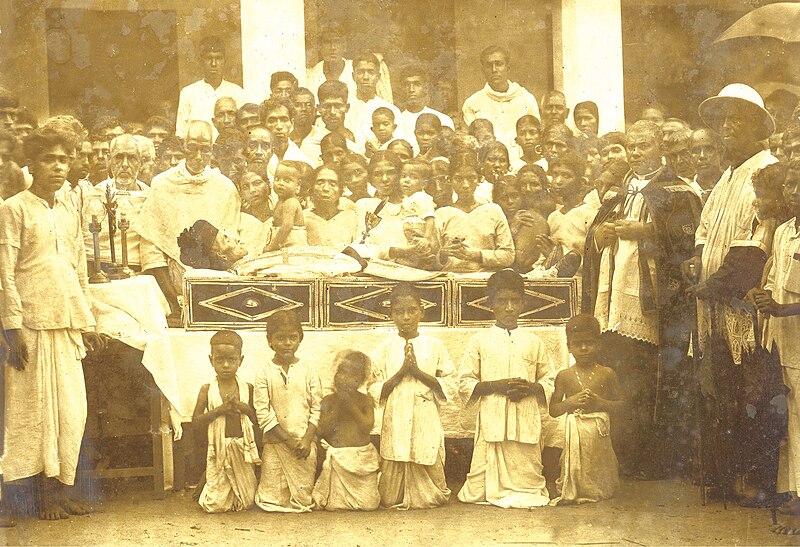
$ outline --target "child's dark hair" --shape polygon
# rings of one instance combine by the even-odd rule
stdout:
[[[517,176],[511,174],[507,174],[502,176],[494,183],[492,191],[492,199],[495,204],[503,200],[509,189],[519,190],[519,186]]]
[[[219,345],[229,345],[235,347],[241,352],[243,341],[240,335],[234,331],[226,329],[217,331],[210,339],[210,345],[213,352],[213,347]]]
[[[418,288],[413,283],[407,282],[401,282],[396,284],[392,290],[389,297],[390,305],[394,306],[401,297],[411,297],[421,306],[422,299]]]
[[[303,335],[302,325],[298,316],[293,310],[280,310],[268,317],[266,323],[267,340],[271,339],[274,334],[282,330],[291,330],[299,333],[302,341]]]
[[[341,148],[342,149],[347,150],[347,141],[345,137],[338,133],[328,133],[321,139],[320,144],[320,148],[323,149],[330,150],[331,147]]]
[[[436,115],[429,113],[424,113],[419,115],[415,123],[415,130],[420,127],[424,125],[429,125],[434,127],[436,131],[441,131],[442,127],[441,121]]]
[[[525,174],[530,173],[534,174],[540,181],[543,187],[547,187],[548,181],[546,173],[542,167],[535,164],[527,163],[518,170],[517,174],[517,178],[521,177]]]
[[[387,107],[378,107],[373,111],[372,116],[373,121],[376,116],[387,116],[394,124],[395,116],[393,111]]]
[[[759,193],[762,201],[765,205],[764,210],[761,214],[765,217],[759,219],[773,218],[782,223],[789,219],[791,215],[784,198],[783,189],[787,171],[787,165],[781,162],[768,165],[761,169],[755,172],[752,178],[752,183],[755,191]]]
[[[359,375],[358,377],[360,380],[359,384],[363,384],[370,375],[371,365],[371,361],[367,355],[362,352],[354,350],[344,350],[339,357],[340,362],[339,367],[342,361],[346,361],[354,365],[358,368]]]
[[[476,175],[480,175],[480,166],[478,162],[477,154],[475,152],[467,151],[462,151],[455,154],[452,156],[450,164],[450,177],[454,176],[460,169],[468,168],[474,171]]]
[[[559,152],[557,156],[554,158],[549,166],[549,170],[552,172],[556,167],[563,167],[571,171],[579,181],[585,174],[585,170],[586,160],[577,152],[569,148],[563,152]]]
[[[515,127],[517,134],[524,124],[529,124],[534,126],[537,130],[541,132],[541,124],[540,120],[536,117],[528,114],[521,116],[516,122]]]
[[[368,167],[368,163],[366,159],[362,155],[352,152],[348,152],[345,157],[341,164],[343,166],[350,164],[358,164],[366,170]]]
[[[518,293],[521,299],[525,294],[525,288],[524,281],[521,275],[515,271],[507,268],[497,272],[491,275],[487,282],[487,303],[491,306],[497,293],[501,290],[512,290]]]
[[[432,168],[430,162],[420,158],[412,158],[405,163],[401,171],[410,166],[418,169],[422,178],[423,182],[429,182],[432,176]]]
[[[570,318],[566,325],[566,335],[568,342],[575,333],[586,334],[599,338],[601,334],[600,325],[598,321],[593,315],[585,313],[581,313]]]
[[[365,62],[373,65],[378,70],[380,70],[380,62],[376,56],[372,53],[368,52],[362,52],[354,56],[352,63],[353,67],[356,67],[358,63]]]
[[[494,127],[493,123],[489,120],[485,118],[477,118],[469,125],[468,130],[470,135],[475,136],[480,128],[489,129],[494,136]]]

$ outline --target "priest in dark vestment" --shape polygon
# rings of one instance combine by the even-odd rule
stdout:
[[[584,257],[582,308],[597,318],[603,330],[601,352],[603,362],[617,372],[629,402],[627,409],[613,422],[612,431],[623,474],[643,479],[662,478],[672,472],[670,461],[677,458],[670,451],[675,445],[668,438],[675,427],[682,427],[673,407],[665,411],[667,401],[684,400],[689,380],[686,356],[689,344],[693,312],[692,301],[685,294],[686,286],[681,274],[681,265],[693,252],[695,231],[699,221],[701,203],[689,186],[662,164],[662,131],[654,122],[638,121],[630,129],[625,140],[630,170],[621,186],[625,191],[603,203],[587,235]]]

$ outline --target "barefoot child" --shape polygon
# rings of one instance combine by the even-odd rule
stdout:
[[[314,488],[313,495],[315,506],[329,511],[342,510],[376,510],[380,504],[378,488],[379,454],[369,438],[374,424],[373,398],[358,391],[370,374],[370,360],[365,354],[355,351],[343,351],[337,357],[338,364],[334,378],[335,392],[323,398],[321,404],[320,431],[321,445],[327,450],[321,473]]]
[[[262,366],[257,373],[254,388],[254,403],[259,426],[264,435],[264,446],[262,454],[262,471],[255,499],[256,505],[268,512],[309,512],[313,506],[312,493],[316,469],[316,445],[315,440],[320,417],[321,389],[316,369],[308,362],[299,360],[295,355],[303,338],[302,326],[296,314],[289,310],[275,312],[267,321],[267,338],[274,355],[272,361]]]
[[[241,337],[233,331],[221,330],[214,334],[210,339],[211,353],[209,358],[217,376],[212,383],[203,385],[200,390],[194,412],[192,422],[203,428],[207,428],[208,444],[206,471],[206,483],[200,496],[199,503],[206,512],[213,513],[248,510],[253,504],[257,485],[255,466],[260,463],[254,429],[257,421],[253,403],[253,386],[238,377],[237,371],[243,361]]]
[[[618,464],[611,442],[609,413],[622,406],[621,391],[616,374],[612,369],[598,364],[596,360],[600,342],[600,328],[598,320],[589,314],[580,314],[571,318],[566,325],[567,345],[575,360],[574,366],[563,370],[556,376],[554,393],[550,403],[550,415],[555,418],[567,413],[566,432],[566,442],[561,459],[560,496],[552,500],[551,504],[592,502],[611,498],[619,485]]]
[[[788,442],[781,446],[778,473],[777,492],[790,492],[792,499],[779,508],[780,513],[788,515],[800,515],[800,398],[797,393],[800,388],[800,281],[800,196],[800,159],[789,161],[784,182],[784,196],[793,218],[778,227],[775,233],[772,249],[773,257],[764,289],[752,289],[747,297],[755,303],[759,311],[769,315],[765,337],[767,349],[776,348],[780,358],[784,383],[789,390],[786,396],[788,411]]]
[[[301,182],[304,170],[300,161],[284,160],[278,164],[273,184],[275,192],[278,196],[278,201],[273,214],[273,225],[271,237],[265,252],[275,251],[285,247],[294,246],[307,246],[307,239],[301,203],[298,198],[301,187]]]
[[[439,411],[439,402],[445,399],[445,391],[456,371],[442,342],[418,333],[418,326],[423,314],[421,298],[417,289],[411,283],[399,283],[392,291],[390,297],[390,316],[398,330],[398,335],[383,343],[378,349],[373,364],[373,382],[368,390],[382,409],[380,448],[382,462],[379,488],[382,506],[403,509],[438,507],[447,502],[450,494],[444,475],[444,437]]]
[[[473,455],[469,473],[457,499],[465,503],[487,503],[505,508],[527,508],[547,505],[550,499],[542,466],[542,417],[553,388],[554,366],[544,344],[533,332],[518,328],[517,323],[523,307],[525,291],[523,278],[513,270],[505,269],[492,275],[487,282],[488,305],[493,309],[496,323],[487,330],[474,334],[469,341],[459,368],[459,388],[466,401],[479,404]]]

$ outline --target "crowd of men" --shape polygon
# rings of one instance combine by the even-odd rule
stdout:
[[[699,480],[746,505],[775,504],[777,491],[793,493],[785,511],[796,512],[800,457],[795,375],[781,375],[781,367],[796,369],[797,355],[772,352],[793,335],[762,333],[765,316],[776,315],[763,293],[769,272],[775,229],[795,215],[789,181],[800,173],[798,98],[785,90],[763,98],[747,84],[730,84],[698,106],[703,126],[694,128],[656,104],[645,109],[626,131],[597,135],[601,114],[595,102],[577,103],[571,116],[564,93],[552,89],[539,100],[512,79],[512,56],[502,47],[488,46],[478,59],[487,84],[469,97],[456,115],[431,108],[431,75],[420,65],[400,67],[394,90],[385,61],[369,51],[345,60],[343,35],[333,28],[322,35],[322,61],[308,72],[304,88],[290,71],[272,74],[269,95],[261,104],[244,103],[242,88],[224,79],[226,55],[223,39],[211,36],[199,44],[204,77],[181,91],[174,120],[156,115],[144,121],[100,119],[88,130],[75,117],[62,113],[38,124],[8,89],[0,92],[0,230],[1,313],[11,368],[73,353],[104,342],[87,333],[94,323],[79,294],[87,269],[97,268],[89,225],[98,212],[96,201],[115,194],[119,210],[131,219],[127,250],[130,268],[154,276],[172,307],[172,320],[180,317],[178,270],[194,267],[227,269],[240,258],[295,245],[354,247],[367,258],[374,256],[412,267],[453,272],[511,269],[532,277],[581,277],[583,311],[597,318],[603,331],[602,362],[617,371],[628,403],[627,415],[611,429],[623,474],[640,479],[657,479],[679,474]],[[70,437],[70,456],[51,462],[44,442],[32,448],[31,435],[52,439],[53,431],[30,431],[30,401],[24,398],[47,381],[37,378],[6,382],[5,480],[12,481],[42,472],[64,484],[72,484],[86,397],[70,377],[73,398],[85,403],[57,401],[57,407],[76,416],[55,434]],[[84,510],[79,505],[51,492],[48,515]],[[61,225],[81,234],[82,247],[62,249]],[[775,403],[785,385],[791,390],[788,419]],[[111,261],[108,231],[101,240],[100,267]],[[70,255],[68,264],[52,263],[47,233],[57,253]],[[45,179],[55,183],[48,197],[40,195]],[[777,483],[781,442],[786,459]],[[203,252],[190,258],[189,239]],[[53,331],[64,338],[45,341],[42,336]]]

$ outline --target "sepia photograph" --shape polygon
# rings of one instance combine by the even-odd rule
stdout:
[[[534,546],[800,545],[800,58],[800,0],[0,0],[0,545]]]

